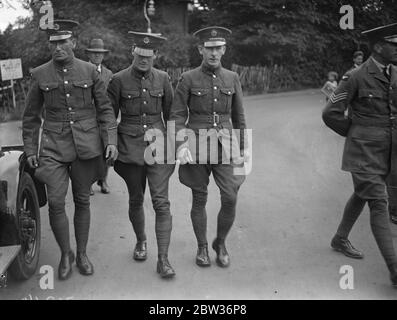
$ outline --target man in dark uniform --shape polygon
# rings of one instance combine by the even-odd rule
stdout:
[[[85,49],[85,50],[90,62],[95,65],[102,81],[105,83],[105,87],[107,88],[111,78],[113,74],[112,71],[107,68],[102,64],[105,54],[109,53],[109,50],[104,48],[104,43],[102,39],[92,39],[88,48]],[[97,183],[101,188],[101,192],[105,194],[111,193],[109,187],[107,183],[108,167],[107,165],[103,177],[100,178]],[[95,193],[91,187],[90,194],[92,195]]]
[[[159,150],[151,151],[147,137],[152,132],[158,130],[162,133],[165,141],[165,123],[168,119],[173,97],[173,91],[167,73],[154,68],[153,64],[158,48],[166,39],[156,34],[133,32],[129,32],[134,41],[132,65],[114,75],[108,87],[108,93],[117,117],[121,110],[121,121],[118,128],[119,157],[115,164],[115,171],[125,180],[129,194],[129,215],[137,240],[133,255],[134,260],[147,260],[147,246],[145,228],[145,220],[143,206],[146,181],[148,181],[153,205],[156,214],[155,227],[158,249],[157,271],[163,279],[175,276],[175,272],[168,260],[168,254],[172,225],[172,219],[168,194],[169,179],[175,169],[174,160],[171,164],[166,161],[153,161],[152,152],[157,152],[156,156],[160,157]],[[156,145],[160,142],[156,140]]]
[[[65,200],[70,178],[72,185],[73,198],[75,205],[74,223],[77,248],[76,264],[81,274],[90,275],[94,272],[93,266],[86,254],[90,220],[89,198],[91,185],[97,178],[104,166],[103,156],[104,148],[106,157],[111,161],[117,157],[117,126],[113,110],[107,97],[104,83],[100,78],[94,65],[75,58],[73,50],[77,44],[72,31],[79,23],[71,20],[53,20],[53,26],[40,26],[49,33],[49,45],[52,55],[52,60],[34,69],[23,118],[23,134],[24,148],[29,163],[35,170],[36,177],[46,184],[48,197],[50,225],[62,253],[58,271],[59,279],[64,280],[70,277],[75,256],[70,247],[68,219],[65,210]],[[39,135],[42,113],[44,118],[42,135],[39,149]]]
[[[397,114],[397,69],[391,64],[397,62],[397,24],[393,24],[362,32],[368,36],[372,53],[371,57],[359,68],[355,69],[343,77],[341,83],[330,99],[323,113],[323,121],[333,130],[346,138],[342,164],[342,170],[351,172],[354,186],[354,191],[346,205],[341,223],[331,243],[332,248],[352,258],[363,258],[363,254],[352,246],[348,239],[348,235],[367,202],[369,206],[370,214],[371,228],[378,246],[390,272],[391,282],[397,286],[397,256],[394,249],[392,237],[388,219],[388,196],[386,184],[386,180],[395,181],[397,176],[397,132],[397,123],[395,118]],[[350,104],[351,112],[349,117],[344,116],[344,112]]]
[[[217,224],[217,236],[212,245],[217,255],[216,263],[222,267],[229,267],[230,259],[225,244],[225,240],[234,221],[235,217],[238,190],[244,180],[244,175],[235,175],[234,170],[237,165],[225,156],[226,145],[220,142],[222,134],[232,134],[232,128],[244,130],[246,125],[242,100],[243,95],[239,77],[236,73],[223,68],[221,64],[221,59],[226,49],[226,39],[232,32],[224,27],[208,27],[193,33],[199,38],[200,42],[198,49],[203,58],[201,66],[183,74],[176,88],[175,97],[171,112],[170,120],[174,120],[177,133],[186,127],[194,131],[194,139],[181,144],[177,143],[177,158],[180,162],[179,177],[182,183],[192,189],[192,201],[191,218],[198,245],[196,264],[205,267],[211,264],[208,252],[207,235],[207,218],[205,206],[207,201],[209,177],[212,173],[221,195],[221,208],[218,215]],[[237,141],[238,158],[242,159],[240,152],[244,153],[244,144]],[[200,139],[203,133],[211,142],[207,144],[207,140]],[[236,144],[232,143],[232,152],[235,156]],[[248,149],[246,148],[244,157],[248,158]]]

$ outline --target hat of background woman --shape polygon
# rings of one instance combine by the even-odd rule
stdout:
[[[104,44],[103,40],[98,38],[99,39],[92,39],[90,43],[88,48],[85,49],[86,52],[99,53],[105,53],[109,52],[109,50],[104,48]]]

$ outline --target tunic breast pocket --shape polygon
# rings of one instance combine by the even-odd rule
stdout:
[[[85,80],[81,80],[75,81],[73,83],[73,89],[72,96],[74,96],[75,97],[77,101],[76,102],[77,106],[81,105],[80,102],[81,101],[83,102],[83,106],[91,105],[92,103],[92,92],[93,80],[89,79]]]
[[[211,106],[209,94],[209,89],[205,88],[192,88],[191,91],[190,99],[189,104],[190,109],[197,111],[205,112],[206,111],[211,110]]]
[[[360,89],[358,93],[358,95],[360,102],[360,107],[364,110],[359,110],[364,112],[373,113],[383,113],[388,110],[382,110],[385,106],[387,109],[387,99],[386,92],[385,94],[382,90],[376,89]]]
[[[59,96],[59,94],[58,89],[59,85],[56,81],[51,83],[43,83],[39,85],[40,88],[43,93],[44,97],[45,106],[57,107],[55,106],[58,105],[57,100],[57,96]]]
[[[135,90],[122,90],[121,93],[121,104],[120,102],[122,114],[123,113],[125,113],[137,115],[139,114],[140,108],[139,102],[140,92]]]
[[[229,113],[231,109],[232,99],[233,95],[235,92],[234,88],[222,88],[221,87],[220,92],[221,105],[224,106],[224,109],[223,109],[225,113]]]
[[[151,97],[152,103],[152,104],[155,108],[155,110],[150,110],[153,111],[155,113],[160,113],[162,110],[162,99],[164,95],[164,90],[162,89],[154,89],[149,91]]]

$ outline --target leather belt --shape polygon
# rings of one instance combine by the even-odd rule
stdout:
[[[189,117],[189,123],[197,123],[210,124],[216,127],[220,124],[225,123],[230,121],[230,114],[220,114],[213,112],[215,113],[207,115],[197,114],[190,114]]]
[[[391,115],[388,117],[377,118],[367,119],[358,118],[353,115],[352,120],[352,124],[357,125],[365,126],[380,127],[390,127],[397,124],[395,115]]]
[[[145,128],[149,125],[159,122],[163,120],[161,114],[147,114],[145,113],[141,115],[132,115],[122,114],[121,118],[121,122],[123,122],[129,124],[137,125],[141,125]]]
[[[96,118],[96,114],[95,109],[76,109],[72,111],[65,112],[58,109],[53,110],[49,109],[46,109],[45,112],[44,118],[49,121],[60,122],[65,122],[78,121]]]

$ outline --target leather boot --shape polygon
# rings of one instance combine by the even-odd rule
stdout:
[[[176,273],[170,264],[168,260],[168,259],[167,255],[160,255],[158,256],[157,269],[157,273],[159,273],[162,278],[170,278],[174,277]]]
[[[69,251],[68,253],[62,254],[61,259],[58,270],[58,276],[59,280],[66,280],[71,276],[72,272],[72,265],[75,259],[75,255],[74,255],[73,251]]]
[[[83,275],[91,275],[94,273],[94,269],[93,265],[88,258],[85,252],[77,252],[76,264],[78,268],[80,273]]]
[[[208,249],[208,244],[204,244],[206,245],[199,245],[198,248],[196,258],[196,264],[201,267],[207,267],[211,265],[210,256],[209,258]]]
[[[331,242],[331,246],[333,249],[342,253],[348,257],[356,259],[362,259],[364,256],[362,252],[353,247],[349,240],[347,238],[343,238],[337,235],[335,235],[332,240]]]
[[[110,189],[108,185],[106,180],[98,180],[97,184],[101,187],[101,192],[105,194],[109,194],[110,193]]]
[[[230,258],[228,253],[226,249],[224,241],[221,242],[217,239],[215,239],[212,244],[212,247],[215,251],[217,255],[216,261],[217,265],[223,268],[225,268],[229,266],[230,264]]]
[[[136,245],[134,250],[133,255],[134,260],[139,261],[143,261],[147,259],[147,242],[145,241],[138,241]]]

